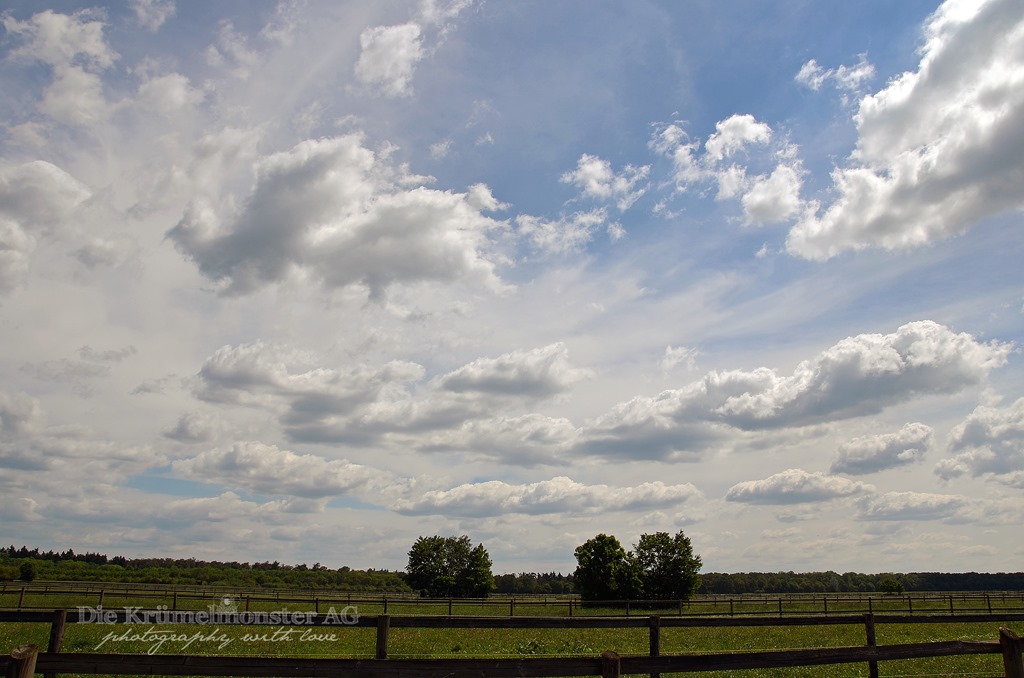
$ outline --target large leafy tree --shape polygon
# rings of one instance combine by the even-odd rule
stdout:
[[[473,546],[468,536],[464,535],[459,537],[447,537],[435,536],[418,538],[409,551],[409,559],[406,571],[406,581],[412,587],[432,597],[486,597],[494,587],[491,559],[482,544]]]
[[[575,556],[578,564],[573,576],[575,589],[584,600],[612,600],[638,597],[641,582],[636,562],[624,549],[616,538],[602,533],[587,541],[575,549]]]
[[[699,555],[694,555],[690,539],[686,536],[682,530],[673,536],[666,532],[660,532],[642,535],[633,553],[641,573],[644,598],[665,600],[688,599],[695,593],[700,584],[699,570],[703,564]]]

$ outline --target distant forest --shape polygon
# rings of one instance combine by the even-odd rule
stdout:
[[[414,593],[405,580],[405,572],[375,569],[357,570],[344,566],[333,570],[319,563],[291,565],[274,562],[203,561],[194,559],[108,557],[99,553],[54,552],[10,546],[0,548],[0,580],[19,580],[88,581],[308,589]],[[895,578],[906,591],[1024,591],[1024,573],[939,573],[935,572],[863,574],[827,572],[703,573],[698,594],[877,592],[883,590],[882,580]],[[553,573],[496,574],[494,592],[504,594],[564,594],[573,592],[573,576]]]

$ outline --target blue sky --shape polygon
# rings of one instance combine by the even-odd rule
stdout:
[[[693,2],[175,2],[142,0],[107,5],[7,2],[0,35],[0,498],[6,542],[122,554],[400,568],[418,535],[465,534],[488,547],[497,571],[572,571],[574,546],[603,531],[630,545],[646,532],[686,530],[709,570],[1002,571],[1020,569],[1018,528],[1024,485],[1024,292],[1019,271],[1024,183],[1024,9],[1015,0],[829,3]]]

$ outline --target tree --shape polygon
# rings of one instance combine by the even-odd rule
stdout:
[[[575,589],[584,600],[613,600],[637,597],[641,587],[640,573],[636,563],[624,549],[616,538],[602,533],[587,541],[575,549],[575,556],[578,564],[573,576]]]
[[[494,579],[491,569],[492,563],[486,550],[482,544],[473,547],[468,536],[464,535],[459,537],[447,537],[435,536],[418,538],[410,550],[405,579],[409,585],[431,597],[486,597],[494,587]]]
[[[898,595],[904,593],[904,586],[897,578],[891,575],[887,575],[880,580],[879,587],[880,591],[888,595]]]
[[[37,577],[37,566],[35,562],[31,560],[25,560],[20,564],[19,573],[21,581],[31,582]]]
[[[665,600],[688,599],[695,593],[700,584],[699,571],[702,565],[701,557],[694,555],[690,539],[682,531],[673,536],[666,532],[657,532],[653,534],[643,534],[635,548],[633,555],[639,567],[644,598]]]

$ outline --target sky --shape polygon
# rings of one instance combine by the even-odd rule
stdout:
[[[1024,3],[1014,0],[812,2],[436,0],[390,2],[137,0],[103,5],[6,0],[0,17],[0,542],[115,555],[402,569],[418,536],[465,534],[488,549],[495,572],[572,572],[575,547],[599,533],[614,534],[628,550],[645,533],[685,531],[708,571],[1020,571],[1024,557],[1019,518],[1024,512],[1024,237]]]

